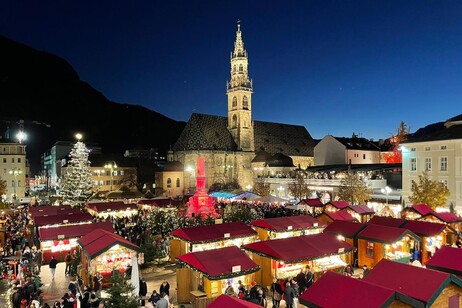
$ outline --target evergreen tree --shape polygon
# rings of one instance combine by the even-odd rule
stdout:
[[[365,183],[359,176],[359,175],[354,173],[349,169],[345,178],[341,181],[338,195],[341,200],[347,201],[351,204],[365,204],[367,200],[371,199],[370,192],[371,194],[371,190],[367,188]]]
[[[450,193],[448,189],[442,182],[436,181],[431,180],[428,175],[427,172],[423,172],[423,174],[419,176],[419,182],[412,181],[412,185],[411,190],[412,194],[409,198],[410,202],[414,204],[425,204],[434,209],[437,207],[445,206]]]
[[[83,207],[88,199],[94,194],[92,189],[94,184],[90,167],[90,162],[88,159],[89,152],[84,143],[79,140],[74,146],[69,155],[70,160],[67,167],[61,183],[61,193],[63,197],[63,201],[70,203],[71,206],[78,206]]]
[[[116,308],[139,308],[139,300],[138,296],[133,296],[133,292],[134,288],[129,281],[124,279],[122,275],[117,271],[113,271],[113,274],[111,278],[111,286],[106,290],[109,296],[105,301],[105,307]]]

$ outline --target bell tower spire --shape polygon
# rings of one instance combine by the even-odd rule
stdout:
[[[251,114],[252,106],[252,98],[253,88],[252,81],[248,75],[248,55],[244,47],[242,36],[240,21],[238,19],[236,35],[236,39],[234,45],[234,51],[231,52],[230,61],[231,66],[230,79],[227,83],[228,111],[228,127],[236,143],[241,150],[246,151],[254,151],[254,134],[253,123]]]

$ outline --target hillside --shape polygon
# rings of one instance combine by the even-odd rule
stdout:
[[[0,49],[2,53],[0,60],[0,103],[2,107],[0,118],[0,134],[4,137],[8,126],[12,134],[18,130],[18,121],[23,119],[25,129],[28,135],[27,151],[33,174],[39,171],[40,163],[40,156],[58,140],[72,140],[76,131],[84,132],[87,142],[96,142],[101,145],[104,153],[121,153],[126,149],[139,146],[148,147],[157,147],[163,153],[176,141],[186,123],[174,120],[141,106],[110,101],[101,93],[79,78],[78,74],[68,62],[59,57],[13,41],[0,35]]]

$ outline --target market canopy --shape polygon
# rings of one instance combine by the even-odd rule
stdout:
[[[231,238],[236,238],[256,236],[258,233],[249,226],[242,222],[229,222],[231,223],[226,223],[202,226],[198,226],[186,228],[177,229],[172,232],[172,236],[177,238],[183,240],[193,243],[200,243],[211,242]]]
[[[72,207],[68,205],[58,206],[46,205],[44,206],[30,206],[29,205],[28,210],[31,216],[32,217],[48,215],[66,214],[71,212],[74,213],[78,213],[82,211],[78,208],[72,208]]]
[[[302,230],[318,228],[325,228],[326,225],[327,224],[309,215],[303,215],[299,216],[291,216],[261,219],[256,220],[250,223],[251,226],[260,228],[272,231],[279,232],[291,230]]]
[[[429,217],[433,217],[445,223],[449,223],[462,222],[462,218],[452,213],[446,212],[432,212],[422,216],[421,220],[422,219]]]
[[[301,200],[298,204],[305,205],[307,205],[311,207],[322,207],[326,206],[319,200],[321,199],[314,198],[312,199],[305,199]]]
[[[115,211],[115,212],[122,211],[131,211],[138,210],[138,205],[134,203],[114,202],[103,202],[101,203],[87,203],[86,207],[90,210],[94,211],[98,213],[108,212]]]
[[[394,290],[399,293],[415,299],[423,303],[425,307],[430,307],[443,290],[451,283],[455,283],[457,286],[462,287],[462,281],[454,275],[403,263],[384,259],[382,259],[362,280],[380,286]]]
[[[39,227],[39,237],[41,241],[52,240],[59,240],[73,238],[79,238],[87,234],[96,229],[102,229],[111,232],[115,232],[115,231],[111,222],[98,222],[94,223],[88,224],[66,225],[60,226],[52,228]]]
[[[437,270],[448,273],[457,275],[458,276],[462,276],[462,249],[454,247],[447,246],[443,246],[438,250],[437,250],[431,259],[425,264],[427,268]]]
[[[157,197],[157,198],[144,199],[140,199],[137,203],[139,205],[148,205],[152,206],[161,207],[178,206],[182,204],[182,200],[174,200],[170,198],[161,197]]]
[[[210,280],[215,280],[240,276],[256,272],[261,268],[246,254],[246,253],[236,246],[229,246],[229,247],[204,251],[188,253],[177,257],[178,261],[182,264],[191,267],[200,272]]]
[[[223,295],[218,296],[213,302],[208,305],[207,304],[207,308],[224,308],[228,307],[239,308],[260,308],[263,306],[244,300],[240,299],[236,297],[227,295],[225,294],[221,294]]]
[[[287,203],[288,201],[289,200],[278,197],[270,195],[266,196],[265,196],[257,198],[253,200],[254,202],[267,203],[271,204],[274,203]]]
[[[140,247],[134,244],[127,240],[123,237],[115,233],[110,232],[102,229],[96,229],[82,237],[77,241],[80,245],[85,253],[91,258],[93,258],[103,253],[111,248],[116,245],[119,245],[132,250],[139,252],[141,251]]]
[[[324,229],[324,232],[329,232],[333,233],[337,235],[340,235],[346,238],[352,238],[356,236],[360,231],[367,227],[367,225],[365,224],[348,221],[336,220],[338,221],[334,221],[330,224]]]
[[[401,227],[407,229],[420,236],[430,237],[431,236],[435,236],[441,233],[448,226],[445,224],[435,223],[431,222],[415,220],[409,220]]]
[[[257,194],[250,192],[243,192],[231,198],[233,200],[234,200],[253,201],[261,197]]]
[[[405,236],[409,236],[413,237],[416,241],[421,241],[421,238],[414,233],[406,229],[402,228],[388,227],[389,226],[371,224],[367,224],[367,227],[358,233],[357,238],[367,240],[384,243],[392,244],[400,240]]]
[[[70,223],[90,222],[93,220],[93,216],[88,213],[66,213],[68,214],[47,215],[34,217],[34,225],[37,227],[49,225],[65,224]]]
[[[327,271],[311,286],[303,293],[299,297],[299,302],[308,307],[336,308],[341,307],[345,308],[370,307],[388,307],[395,299],[395,291],[384,287],[379,286],[357,279],[339,274],[331,271]]]
[[[429,206],[425,204],[418,204],[414,205],[410,206],[412,207],[407,207],[403,209],[404,212],[409,211],[413,211],[421,215],[422,216],[433,212],[433,209]]]
[[[355,251],[355,247],[344,241],[340,240],[334,235],[330,233],[319,233],[321,234],[306,235],[288,238],[263,241],[247,244],[243,246],[244,249],[263,256],[288,263],[297,263],[343,253]]]
[[[373,224],[391,227],[395,227],[397,228],[401,227],[406,223],[405,219],[382,216],[380,216],[374,215],[368,222],[368,224]]]

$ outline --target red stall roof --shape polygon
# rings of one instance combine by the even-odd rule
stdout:
[[[345,276],[331,271],[327,271],[309,288],[303,293],[299,297],[300,302],[304,305],[310,307],[336,308],[341,307],[345,308],[370,307],[387,307],[395,300],[395,291],[390,289],[372,284],[359,279]]]
[[[66,214],[60,214],[56,215],[42,216],[34,217],[34,225],[37,227],[41,226],[50,225],[62,224],[71,223],[88,222],[93,220],[93,216],[91,214],[87,213],[70,213]]]
[[[338,220],[333,222],[328,226],[324,229],[324,232],[330,232],[339,235],[343,235],[341,236],[351,238],[355,237],[361,230],[368,226],[365,224],[352,222],[350,221],[344,221]]]
[[[249,226],[242,222],[232,222],[230,223],[216,224],[212,225],[191,227],[178,229],[172,232],[172,236],[189,242],[196,243],[200,243],[218,241],[224,239],[226,234],[227,238],[234,238],[256,236],[257,232]]]
[[[374,216],[368,221],[368,224],[373,224],[399,228],[399,227],[403,226],[406,221],[405,219],[396,218],[381,216],[376,216],[378,215]]]
[[[349,206],[350,204],[346,201],[331,201],[326,204],[326,205],[329,204],[336,208],[340,210],[345,208]]]
[[[411,210],[416,212],[422,216],[433,212],[432,208],[425,204],[418,204],[414,205],[410,206],[412,207],[404,208],[403,211],[407,211]]]
[[[293,230],[301,230],[317,228],[323,228],[327,224],[309,215],[302,215],[300,216],[293,216],[281,217],[262,219],[256,220],[250,223],[250,225],[256,227],[264,229],[278,232],[287,231],[289,226],[291,226]]]
[[[119,211],[130,210],[134,210],[138,209],[138,204],[132,203],[127,204],[122,202],[107,202],[103,203],[88,203],[86,206],[87,208],[95,211],[99,213],[105,212],[108,211]]]
[[[312,207],[322,207],[326,206],[320,201],[320,199],[315,198],[313,199],[307,199],[301,200],[298,204],[311,206]]]
[[[179,200],[175,200],[168,198],[164,198],[160,199],[153,198],[155,199],[142,199],[137,202],[137,204],[142,205],[147,205],[161,207],[167,207],[171,205],[173,206],[177,206],[181,205],[183,201]]]
[[[358,233],[357,238],[362,239],[374,241],[376,242],[387,243],[391,244],[397,241],[402,239],[404,236],[408,235],[420,241],[420,237],[414,233],[406,229],[402,228],[397,228],[380,225],[368,224],[367,227]]]
[[[370,208],[366,205],[350,205],[349,204],[348,209],[354,210],[353,211],[360,215],[364,215],[373,214],[376,212],[374,210]]]
[[[66,225],[57,227],[49,228],[39,227],[39,237],[41,241],[66,239],[73,238],[79,238],[87,234],[96,229],[102,229],[111,232],[115,231],[111,222],[95,222],[97,223],[92,223],[76,225]]]
[[[445,223],[449,223],[460,222],[462,221],[462,218],[452,213],[446,212],[431,212],[421,217],[427,217],[431,216],[435,217]]]
[[[228,307],[239,308],[261,308],[262,306],[254,303],[231,296],[225,294],[221,294],[223,295],[218,296],[214,301],[207,306],[207,308],[224,308]]]
[[[91,258],[93,258],[103,253],[108,250],[115,245],[120,245],[127,248],[139,252],[142,250],[138,246],[125,239],[125,238],[115,233],[100,229],[97,229],[92,231],[78,240],[78,242],[86,254]]]
[[[67,213],[71,212],[74,213],[78,213],[82,211],[78,208],[73,208],[69,206],[66,205],[62,206],[55,206],[47,205],[45,206],[29,206],[28,209],[29,212],[32,217],[42,216],[47,215],[54,215]]]
[[[455,276],[450,274],[389,260],[383,258],[363,279],[364,281],[394,290],[399,293],[413,298],[424,303],[428,307],[434,302],[446,286],[452,282],[457,284],[460,288],[462,285],[462,281]]]
[[[323,212],[320,216],[322,215],[326,215],[332,219],[332,220],[337,221],[335,220],[349,221],[354,222],[352,221],[357,221],[357,219],[347,212],[342,210],[343,211],[339,211],[333,212],[327,211]]]
[[[407,229],[420,236],[424,236],[427,237],[431,236],[435,236],[441,233],[446,228],[446,224],[434,223],[425,221],[411,220],[405,223],[402,227],[403,228]]]
[[[458,276],[462,276],[462,249],[448,246],[442,246],[433,256],[426,264],[426,267],[432,269],[457,275]]]
[[[307,235],[282,239],[271,240],[263,241],[247,244],[243,246],[244,249],[277,260],[283,261],[287,263],[296,263],[316,259],[327,256],[337,254],[341,251],[345,252],[354,251],[356,248],[344,241],[338,240],[334,234],[330,233],[319,233],[321,234]]]
[[[220,279],[240,276],[244,274],[251,273],[258,271],[260,268],[246,253],[236,246],[232,246],[223,248],[197,252],[188,253],[177,257],[179,261],[199,271],[211,280],[215,280]]]

